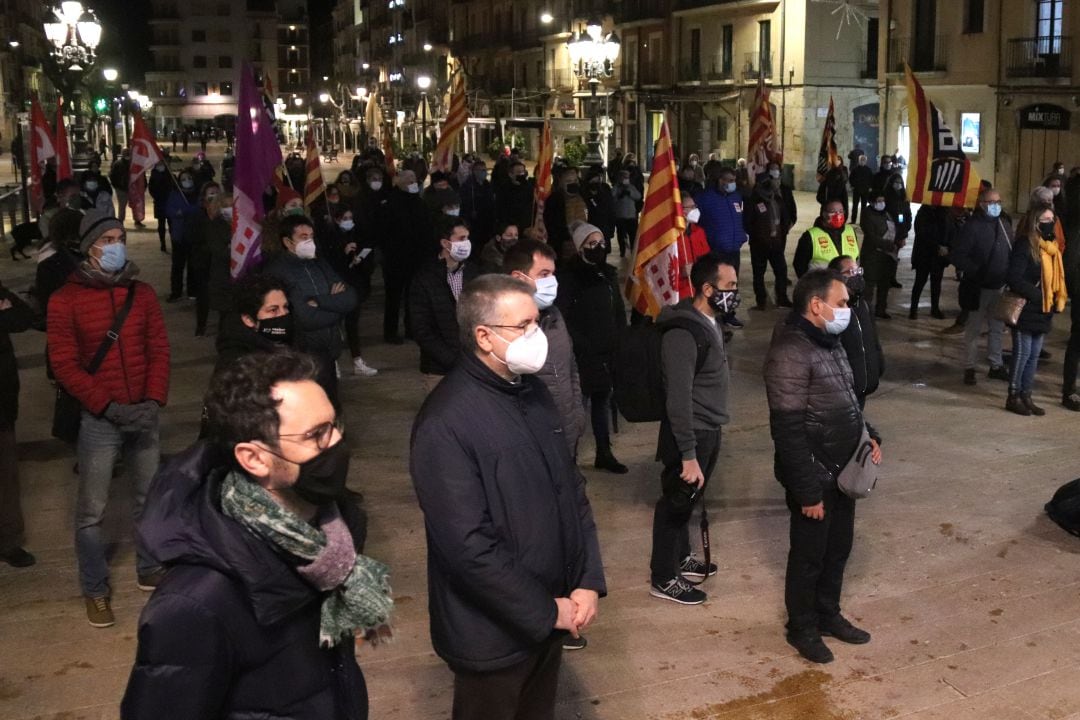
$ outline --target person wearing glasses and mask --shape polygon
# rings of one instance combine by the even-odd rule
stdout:
[[[454,674],[453,716],[456,720],[553,719],[564,637],[578,637],[596,617],[599,598],[607,593],[596,528],[583,480],[564,441],[564,421],[543,382],[535,375],[547,362],[548,344],[531,284],[505,275],[488,273],[466,284],[457,306],[463,352],[452,370],[428,397],[413,424],[409,468],[426,527],[430,629],[433,647]]]
[[[842,204],[838,201],[831,201],[822,206],[821,214],[815,220],[813,226],[804,232],[798,240],[792,264],[797,277],[800,277],[811,269],[826,268],[831,261],[841,255],[847,255],[858,260],[860,253],[859,243],[854,228],[846,223],[846,216]]]
[[[854,381],[854,389],[859,400],[860,408],[865,408],[865,398],[877,389],[885,367],[885,360],[872,310],[866,299],[867,289],[863,268],[852,257],[840,256],[829,263],[829,269],[839,272],[849,293],[848,306],[851,310],[851,320],[846,328],[839,336],[852,370]],[[871,431],[871,435],[880,443],[881,439],[875,431]]]
[[[213,378],[207,396],[209,437],[170,460],[152,491],[138,534],[169,571],[141,613],[136,656],[119,713],[125,720],[160,718],[316,717],[340,720],[367,720],[367,689],[355,656],[358,637],[373,643],[386,637],[392,607],[388,567],[362,554],[365,532],[363,518],[347,496],[350,449],[332,403],[316,380],[316,363],[308,356],[285,351],[242,357]]]

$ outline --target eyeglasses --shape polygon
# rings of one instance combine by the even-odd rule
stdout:
[[[603,239],[599,239],[595,240],[588,240],[583,243],[583,249],[591,249],[595,248],[600,247],[604,244]]]
[[[856,277],[864,275],[864,268],[860,267],[855,267],[841,273],[846,277]]]
[[[531,319],[522,323],[514,325],[503,325],[495,324],[487,325],[487,327],[492,328],[512,329],[517,330],[526,336],[530,336],[539,328],[538,321],[533,319]]]
[[[320,424],[308,431],[302,433],[278,434],[277,438],[303,444],[314,441],[319,450],[325,450],[330,447],[335,430],[343,434],[344,426],[342,419],[336,418],[334,420]]]

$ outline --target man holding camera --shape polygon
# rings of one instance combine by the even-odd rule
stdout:
[[[721,426],[729,421],[727,406],[729,372],[722,331],[717,322],[738,306],[737,271],[712,253],[698,259],[692,267],[690,279],[695,296],[663,309],[657,321],[662,327],[661,364],[665,396],[665,417],[660,426],[657,456],[663,463],[661,496],[655,505],[651,565],[651,596],[687,605],[702,604],[707,594],[689,584],[685,578],[705,578],[718,572],[715,563],[707,565],[691,555],[688,526],[692,510],[716,464],[721,440]]]

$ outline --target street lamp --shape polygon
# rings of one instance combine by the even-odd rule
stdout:
[[[115,82],[118,77],[118,71],[114,68],[105,68],[102,73],[104,78],[106,82],[111,83]]]
[[[552,13],[546,11],[540,14],[540,22],[546,25],[552,23],[554,19]]]
[[[52,45],[52,55],[62,73],[61,84],[73,103],[75,112],[75,123],[72,134],[75,151],[72,157],[72,167],[79,170],[88,166],[91,155],[86,136],[86,129],[83,122],[80,84],[84,75],[92,66],[96,58],[96,50],[102,37],[102,27],[92,10],[86,8],[79,2],[68,0],[51,10],[53,20],[43,22],[45,35]]]
[[[426,75],[419,75],[416,80],[417,85],[421,92],[421,123],[422,127],[421,148],[421,152],[426,158],[427,132],[427,91],[431,86],[432,80],[430,76]]]
[[[584,33],[576,31],[567,43],[571,66],[576,76],[580,79],[588,82],[590,87],[590,128],[587,145],[588,149],[584,163],[591,166],[603,166],[603,160],[599,150],[599,136],[597,122],[597,87],[602,79],[611,77],[620,49],[620,40],[614,32],[603,35],[602,27],[598,18],[589,21]]]
[[[422,47],[423,47],[424,52],[429,52],[433,49],[433,45],[429,42],[425,42]]]

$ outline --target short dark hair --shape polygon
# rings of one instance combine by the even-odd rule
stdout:
[[[205,398],[208,436],[212,442],[229,451],[241,442],[260,441],[275,447],[279,444],[277,436],[280,425],[278,410],[281,401],[272,398],[272,390],[277,384],[285,382],[316,381],[317,365],[310,356],[290,350],[280,350],[269,353],[257,353],[240,357],[214,375]]]
[[[700,257],[693,263],[690,274],[690,280],[694,293],[695,297],[702,296],[702,289],[705,284],[714,284],[717,279],[719,267],[722,263],[721,258],[714,253],[709,253]]]
[[[279,290],[287,295],[287,288],[284,282],[275,276],[264,273],[252,273],[243,277],[236,285],[234,289],[234,296],[236,308],[239,314],[255,319],[265,300],[267,294],[272,291]]]
[[[828,265],[828,269],[833,270],[840,271],[842,265],[844,261],[849,260],[855,260],[852,256],[842,254],[834,258],[830,261]]]
[[[557,259],[557,255],[550,245],[533,239],[522,237],[504,253],[502,265],[502,270],[506,275],[516,271],[527,275],[535,262],[535,255],[539,254],[554,261]]]
[[[481,275],[467,283],[460,294],[457,305],[457,318],[462,346],[467,352],[476,351],[475,328],[481,325],[488,325],[493,322],[492,310],[501,295],[512,292],[519,292],[533,298],[533,289],[524,281],[501,274],[492,274]]]
[[[306,216],[300,215],[290,215],[284,217],[280,222],[278,234],[280,238],[291,238],[297,228],[303,226],[308,226],[315,230],[315,224],[311,219]]]
[[[493,227],[494,235],[501,236],[509,226],[513,226],[518,228],[519,232],[523,229],[518,226],[518,223],[512,220],[497,220]]]
[[[458,216],[453,216],[443,215],[438,222],[438,240],[448,239],[453,233],[457,227],[464,227],[468,230],[469,228],[468,223],[463,219]]]
[[[807,272],[797,281],[793,293],[793,303],[795,310],[801,314],[805,314],[809,307],[811,299],[815,297],[824,300],[833,282],[844,282],[843,277],[838,271],[826,268],[817,268]]]

